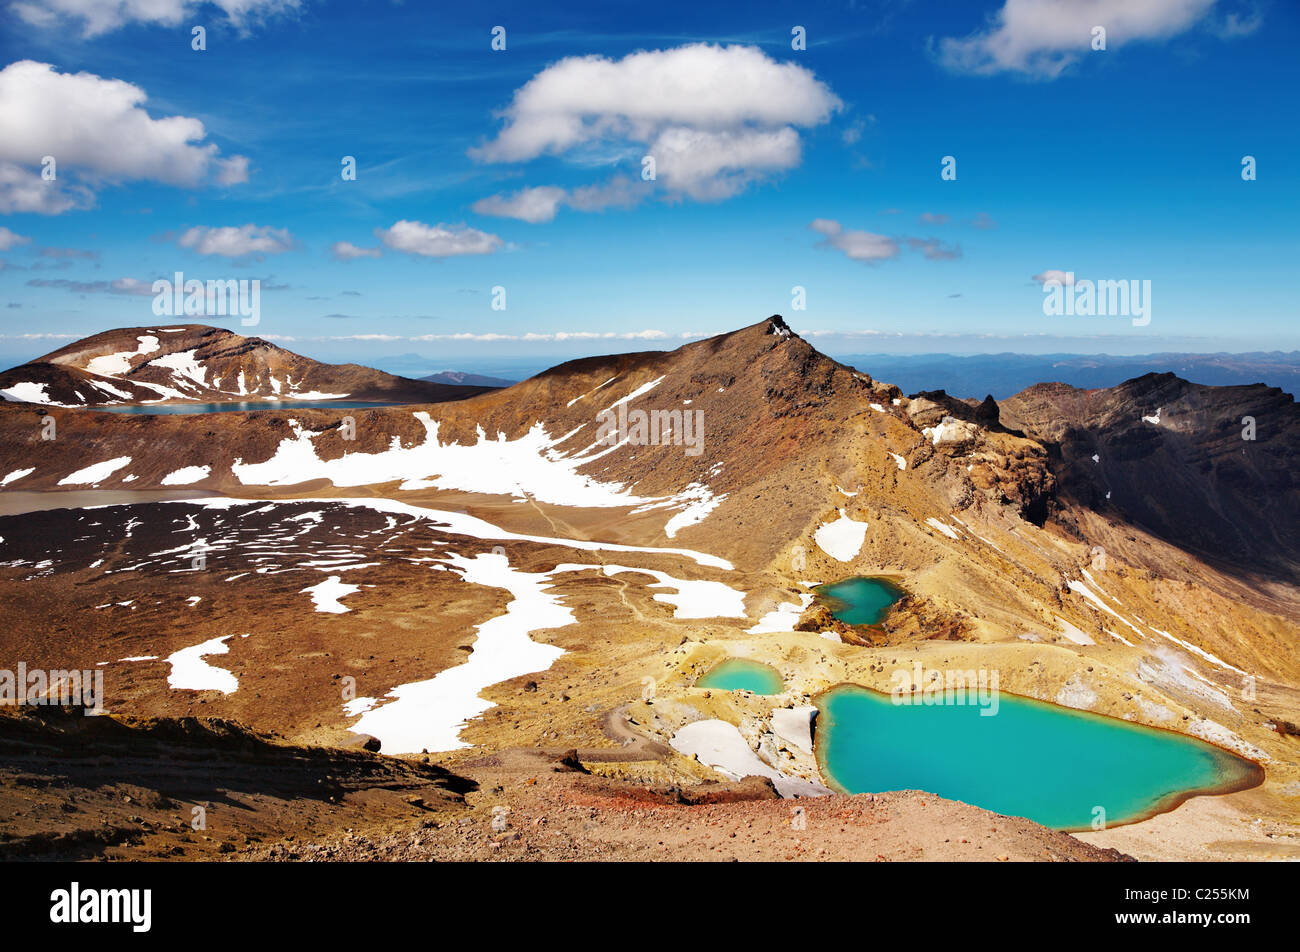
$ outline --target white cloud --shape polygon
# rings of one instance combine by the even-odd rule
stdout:
[[[731,197],[765,175],[798,166],[801,158],[801,140],[796,130],[788,126],[776,129],[759,130],[743,129],[717,131],[675,127],[664,130],[650,146],[658,164],[658,176],[669,190],[683,193],[697,200],[713,201]]]
[[[899,254],[899,245],[894,239],[888,236],[859,230],[845,231],[838,221],[824,219],[815,219],[808,227],[826,237],[822,244],[842,251],[850,260],[869,262],[894,258]]]
[[[568,194],[566,202],[573,209],[585,212],[594,212],[613,207],[628,209],[635,206],[649,196],[652,186],[650,182],[638,179],[632,179],[625,176],[615,176],[605,183],[574,188]]]
[[[38,3],[21,0],[9,6],[22,19],[32,25],[44,28],[59,27],[65,20],[80,21],[84,37],[93,37],[119,28],[128,23],[139,23],[157,26],[176,26],[196,15],[200,9],[209,3],[222,11],[233,25],[241,29],[266,16],[300,9],[300,0],[42,0]]]
[[[823,235],[824,239],[818,246],[833,248],[840,251],[851,260],[869,263],[890,259],[898,256],[903,246],[919,252],[927,259],[936,261],[958,259],[962,254],[960,246],[956,244],[947,244],[936,238],[922,238],[907,236],[896,237],[859,230],[845,230],[837,220],[817,219],[808,224],[810,229]],[[932,221],[941,218],[947,221],[947,216],[931,216]]]
[[[655,158],[657,180],[670,194],[708,201],[729,197],[755,181],[796,166],[801,159],[799,128],[824,124],[843,105],[831,90],[803,66],[775,61],[757,47],[692,44],[672,49],[635,52],[617,61],[595,55],[566,58],[547,67],[518,89],[504,113],[505,123],[496,138],[471,151],[473,158],[494,162],[523,162],[548,154],[578,159],[594,151],[603,154],[649,154]]]
[[[568,190],[555,186],[543,186],[523,189],[515,193],[494,195],[480,200],[472,206],[472,210],[479,214],[516,219],[531,223],[539,223],[553,221],[561,205],[583,212],[597,212],[611,207],[632,208],[648,197],[652,189],[651,183],[620,176],[615,176],[605,183],[583,186]]]
[[[530,223],[548,222],[554,219],[559,206],[566,196],[566,191],[562,188],[551,186],[540,186],[521,190],[508,195],[494,195],[475,202],[471,209],[476,213],[489,216],[513,218]]]
[[[939,60],[951,70],[981,74],[1014,71],[1048,79],[1057,77],[1069,65],[1091,52],[1093,26],[1105,27],[1108,51],[1129,42],[1161,40],[1187,31],[1211,11],[1217,0],[1005,0],[1004,6],[991,17],[987,27],[964,38],[943,38],[938,45]]]
[[[438,224],[430,225],[416,221],[400,220],[388,229],[376,229],[375,233],[385,245],[395,250],[428,257],[444,257],[479,254],[490,254],[500,249],[504,243],[500,237],[461,224],[455,225]]]
[[[380,258],[382,253],[379,248],[363,248],[346,241],[337,241],[331,247],[331,252],[336,259],[346,261],[364,257],[369,258]]]
[[[1222,39],[1231,39],[1252,34],[1257,30],[1262,23],[1262,13],[1258,8],[1246,13],[1229,12],[1218,22],[1211,25],[1212,31]]]
[[[1073,273],[1054,269],[1050,269],[1031,277],[1033,282],[1045,285],[1048,283],[1056,283],[1063,286],[1068,286],[1073,285],[1074,281]]]
[[[28,213],[55,215],[74,209],[82,210],[92,207],[94,203],[94,194],[87,188],[57,181],[44,181],[39,173],[10,162],[0,161],[0,214]]]
[[[217,160],[216,165],[215,180],[218,185],[228,186],[248,182],[248,167],[249,161],[247,157],[238,155],[223,159]]]
[[[18,245],[30,243],[31,238],[19,235],[10,230],[6,227],[0,225],[0,252],[7,251]]]
[[[180,116],[155,119],[142,107],[148,96],[136,85],[87,73],[59,73],[49,64],[27,60],[11,63],[0,71],[0,213],[29,212],[53,214],[93,205],[93,188],[143,179],[191,188],[212,182],[229,185],[247,180],[247,160],[244,156],[222,157],[216,144],[203,142],[207,133],[201,120]],[[39,173],[45,156],[55,159],[55,181],[44,181]]]
[[[202,255],[219,255],[227,257],[241,257],[252,254],[272,254],[290,250],[293,246],[293,239],[288,230],[250,224],[239,226],[212,227],[202,226],[191,227],[180,235],[177,242],[181,247],[191,249]]]

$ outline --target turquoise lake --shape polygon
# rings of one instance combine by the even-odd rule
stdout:
[[[889,607],[907,594],[889,579],[875,577],[853,577],[837,582],[819,586],[814,590],[819,599],[830,608],[833,616],[837,619],[851,625],[873,625],[879,623]]]
[[[404,405],[395,403],[344,401],[340,400],[316,401],[305,400],[301,401],[289,400],[285,401],[255,401],[224,403],[208,403],[153,405],[101,406],[88,409],[103,412],[149,415],[168,414],[198,414],[279,409],[285,410],[302,409],[361,409]]]
[[[742,659],[728,659],[713,667],[696,683],[696,687],[730,691],[743,690],[762,695],[780,694],[785,684],[778,671],[766,664]]]
[[[849,793],[920,790],[1008,815],[1026,817],[1048,827],[1063,830],[1089,829],[1097,806],[1103,807],[1108,827],[1174,808],[1190,795],[1245,789],[1263,780],[1260,766],[1200,740],[1093,714],[1000,693],[995,716],[982,716],[977,705],[896,705],[889,695],[854,685],[840,685],[817,698],[816,752],[825,780]]]

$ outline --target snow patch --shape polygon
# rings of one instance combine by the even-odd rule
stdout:
[[[340,576],[334,575],[316,585],[303,589],[301,593],[310,594],[315,606],[315,612],[321,612],[339,614],[349,612],[349,608],[341,603],[340,599],[360,590],[360,586],[341,582]]]
[[[756,625],[745,631],[750,634],[760,634],[778,632],[791,632],[795,630],[795,625],[801,615],[812,602],[814,596],[807,594],[799,594],[800,603],[789,602],[783,603],[774,610],[763,615]]]
[[[121,352],[94,358],[87,363],[84,368],[88,373],[111,377],[118,377],[131,371],[131,358],[145,355],[159,350],[159,339],[155,336],[143,335],[136,338],[139,345],[136,351]]]
[[[199,465],[181,468],[167,475],[160,481],[160,485],[171,486],[190,485],[208,477],[212,468],[208,465]]]
[[[955,540],[959,540],[958,534],[952,527],[933,517],[927,518],[926,523],[949,538]]]
[[[94,464],[72,473],[59,481],[57,485],[80,485],[97,483],[107,478],[118,470],[130,464],[132,458],[128,456],[117,458]]]
[[[235,693],[238,688],[238,680],[230,671],[211,665],[204,660],[205,656],[227,654],[230,648],[224,643],[232,636],[227,635],[208,640],[197,645],[177,651],[167,657],[166,662],[172,667],[168,677],[169,688],[185,690],[215,690],[225,694]]]
[[[387,692],[387,702],[364,712],[350,730],[378,737],[385,753],[417,753],[422,750],[447,751],[469,747],[458,736],[469,720],[496,705],[478,696],[488,686],[526,674],[548,669],[564,652],[558,647],[537,643],[529,637],[533,631],[563,627],[577,622],[572,612],[547,590],[548,575],[525,573],[511,567],[505,556],[482,552],[473,559],[454,554],[446,561],[469,583],[505,589],[513,596],[504,613],[477,626],[478,635],[468,661],[443,671],[431,679],[400,685]]]
[[[4,486],[26,477],[35,471],[35,467],[16,470],[11,472],[0,481],[0,486]]]
[[[832,522],[824,523],[814,532],[814,540],[821,550],[838,561],[847,562],[856,557],[862,547],[869,524],[850,519],[843,509],[839,509],[840,518]]]
[[[671,588],[677,590],[675,594],[663,593],[654,595],[654,600],[674,605],[674,618],[745,617],[744,593],[717,581],[678,579],[656,570],[615,565],[587,565],[567,563],[556,566],[552,574],[599,569],[608,577],[624,573],[637,573],[651,576],[657,580],[649,588]]]
[[[479,428],[476,444],[441,443],[438,438],[440,423],[423,410],[413,414],[426,429],[424,442],[405,448],[395,436],[387,449],[377,453],[352,452],[333,460],[321,460],[311,439],[321,434],[305,429],[295,419],[289,422],[294,435],[283,439],[270,459],[260,463],[233,462],[232,470],[243,485],[292,485],[323,477],[340,488],[398,481],[402,490],[433,488],[536,499],[554,505],[590,507],[638,506],[682,509],[664,529],[670,535],[705,518],[725,497],[715,497],[706,485],[696,482],[672,497],[640,497],[618,482],[603,482],[576,471],[597,457],[584,451],[567,455],[556,449],[566,438],[552,439],[540,422],[519,438],[511,441],[501,434],[493,441]]]

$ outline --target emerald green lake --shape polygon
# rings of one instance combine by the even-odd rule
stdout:
[[[816,752],[825,780],[849,793],[920,790],[1004,814],[1028,818],[1048,827],[1063,830],[1089,829],[1097,806],[1104,807],[1107,826],[1138,820],[1176,806],[1189,796],[1248,788],[1263,780],[1260,766],[1195,738],[1002,693],[998,695],[995,716],[982,716],[976,704],[895,704],[890,695],[853,685],[841,685],[817,698]]]
[[[778,671],[768,665],[743,659],[728,659],[713,667],[696,683],[696,687],[730,691],[743,690],[762,695],[769,695],[781,693],[784,683]]]
[[[819,586],[815,589],[817,595],[831,610],[833,617],[850,625],[873,625],[879,623],[890,606],[904,596],[905,592],[890,580],[876,577],[853,577],[841,581]]]

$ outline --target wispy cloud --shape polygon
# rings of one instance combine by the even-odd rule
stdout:
[[[553,221],[561,205],[582,212],[597,212],[612,208],[631,209],[652,195],[653,187],[649,181],[634,180],[626,176],[615,176],[605,183],[578,187],[571,190],[553,186],[526,188],[511,194],[494,195],[480,200],[471,207],[477,213],[491,216],[512,218],[532,223]]]
[[[841,251],[851,260],[871,263],[896,257],[899,253],[899,244],[889,236],[858,230],[845,230],[838,221],[826,219],[815,219],[808,227],[824,236],[824,241],[819,244]]]
[[[300,0],[42,0],[38,3],[20,0],[9,5],[15,14],[30,25],[50,29],[59,29],[69,24],[80,25],[84,37],[93,37],[116,30],[128,24],[174,27],[194,19],[202,7],[210,5],[220,10],[231,24],[242,30],[268,16],[294,11],[300,8]]]
[[[0,226],[0,252],[5,252],[19,245],[29,244],[31,240],[30,237],[20,235],[3,226]]]
[[[1055,269],[1050,269],[1043,272],[1033,275],[1031,279],[1034,283],[1045,285],[1049,283],[1055,283],[1064,286],[1071,286],[1074,282],[1074,278],[1073,273]]]
[[[988,25],[963,38],[946,37],[937,42],[938,60],[950,70],[986,75],[1002,72],[1016,72],[1040,79],[1053,79],[1092,50],[1094,27],[1104,27],[1107,51],[1133,42],[1162,40],[1184,33],[1211,14],[1217,0],[1087,0],[1083,2],[1064,2],[1060,0],[1005,0],[1004,6],[990,17]],[[1234,17],[1230,21],[1240,31],[1248,22]]]
[[[204,255],[217,255],[225,257],[241,258],[253,255],[275,254],[287,251],[294,247],[294,241],[288,229],[278,229],[268,226],[246,224],[241,226],[210,227],[204,226],[191,227],[180,235],[177,240],[178,245]]]
[[[383,254],[379,248],[364,248],[346,241],[337,241],[331,247],[331,253],[337,260],[348,261],[360,258],[379,258]]]
[[[924,238],[908,237],[903,239],[910,249],[921,252],[928,260],[952,260],[962,257],[961,245],[945,243],[935,238]]]
[[[77,281],[65,279],[33,279],[26,282],[29,287],[61,289],[80,294],[108,294],[138,296],[153,296],[152,281],[142,281],[128,276],[109,281],[105,280],[93,281]]]

